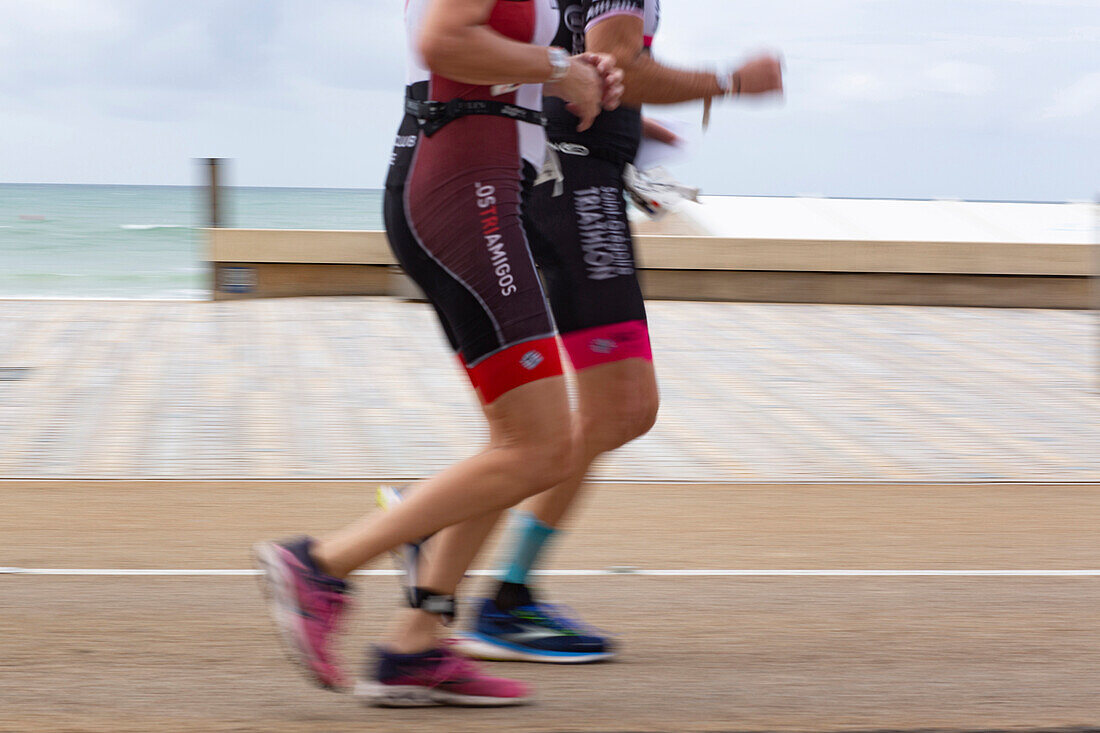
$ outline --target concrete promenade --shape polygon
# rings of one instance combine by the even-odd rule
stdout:
[[[132,301],[0,301],[0,478],[82,479],[101,478],[414,478],[428,474],[475,450],[483,434],[477,407],[426,306],[384,298],[322,298],[221,303]],[[651,482],[976,481],[1069,482],[1100,480],[1100,395],[1097,388],[1095,320],[1083,311],[661,302],[649,306],[663,400],[659,423],[651,434],[608,459],[598,473],[602,480]]]
[[[541,591],[614,634],[622,654],[616,663],[581,666],[493,664],[492,672],[528,680],[538,687],[537,704],[520,710],[374,710],[309,686],[283,658],[252,578],[214,573],[247,569],[247,545],[259,538],[328,531],[371,504],[369,482],[0,481],[0,564],[31,568],[144,568],[153,575],[7,574],[0,568],[0,733],[332,733],[347,731],[539,731],[543,732],[710,731],[1018,731],[1100,731],[1095,686],[1100,647],[1097,624],[1100,493],[1096,484],[814,485],[606,485],[590,495],[543,565],[562,574],[537,579]],[[380,639],[399,600],[393,577],[356,577],[356,604],[339,644],[350,670],[360,671],[364,647]],[[637,567],[655,574],[587,575],[609,565]],[[467,600],[487,586],[480,576],[462,585]],[[817,576],[783,574],[783,569],[829,569]],[[481,569],[495,565],[492,549],[476,561]],[[388,558],[369,569],[388,570]],[[888,569],[861,577],[860,569]]]

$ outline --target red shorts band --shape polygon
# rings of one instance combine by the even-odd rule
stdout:
[[[578,371],[591,367],[632,358],[639,358],[652,361],[652,353],[646,320],[636,320],[585,329],[565,334],[561,337],[574,369]]]
[[[537,380],[562,375],[563,371],[556,337],[549,336],[519,343],[487,356],[472,366],[466,365],[466,369],[472,383],[484,404],[489,404],[512,389]]]

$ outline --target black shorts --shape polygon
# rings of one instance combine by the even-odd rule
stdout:
[[[545,183],[535,186],[527,200],[526,211],[531,248],[544,279],[555,323],[575,370],[630,358],[652,359],[643,297],[637,276],[633,241],[630,230],[622,179],[625,163],[593,154],[589,147],[576,143],[555,144],[564,180],[557,196],[554,183]]]

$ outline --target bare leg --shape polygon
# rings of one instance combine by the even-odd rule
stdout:
[[[468,569],[502,515],[503,511],[495,511],[443,529],[422,546],[417,578],[419,586],[444,595],[454,595]],[[398,653],[414,653],[434,645],[441,620],[439,616],[416,609],[405,609],[399,613],[387,637],[387,645],[391,651]],[[491,436],[491,442],[502,440],[502,436]]]
[[[317,542],[314,548],[314,558],[325,571],[337,577],[344,577],[382,553],[401,544],[429,535],[451,525],[499,511],[549,487],[571,473],[573,464],[577,459],[570,428],[570,415],[563,377],[555,377],[526,384],[507,393],[484,409],[491,425],[490,446],[481,453],[457,464],[416,486],[407,499],[390,512],[370,515],[351,526]]]
[[[421,567],[418,581],[420,586],[445,595],[453,595],[468,569],[501,516],[503,511],[495,511],[444,529],[429,541],[430,554],[421,557]],[[405,609],[400,612],[387,638],[387,647],[397,653],[414,653],[429,648],[434,645],[440,624],[440,616],[417,609]]]
[[[579,493],[585,477],[594,461],[604,453],[615,449],[646,433],[655,422],[659,399],[653,363],[643,359],[628,359],[589,368],[577,373],[578,409],[575,418],[582,441],[582,459],[569,477],[552,488],[533,497],[523,506],[545,524],[556,527],[560,524]]]
[[[616,448],[648,430],[655,418],[658,398],[654,371],[651,361],[640,359],[629,359],[583,370],[577,374],[579,406],[573,417],[574,440],[583,447],[582,459],[563,481],[529,500],[524,506],[546,524],[553,526],[560,522],[577,495],[591,463],[602,453]],[[475,554],[466,554],[475,542],[479,547],[493,527],[479,517],[450,528],[430,541],[431,554],[421,560],[422,586],[445,593],[452,593]],[[426,634],[434,628],[437,618],[423,613],[422,625],[417,625],[418,633]]]

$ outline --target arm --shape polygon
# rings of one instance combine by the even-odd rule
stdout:
[[[481,85],[549,82],[555,72],[547,48],[509,39],[487,25],[496,0],[433,0],[426,13],[418,42],[419,51],[430,71],[462,83]],[[581,119],[579,130],[587,129],[601,109],[601,102],[609,108],[616,106],[622,90],[621,75],[609,60],[592,54],[571,58],[568,72],[554,84],[555,92],[570,102],[572,111]]]
[[[642,116],[642,137],[655,140],[664,143],[672,145],[677,144],[680,140],[679,136],[663,125],[650,118]]]
[[[644,27],[642,18],[624,14],[607,17],[590,27],[586,34],[586,45],[589,51],[607,53],[615,58],[617,66],[623,70],[625,78],[625,89],[622,99],[623,104],[639,108],[643,103],[656,104],[671,104],[698,99],[707,99],[728,93],[719,82],[720,76],[712,72],[680,70],[661,64],[643,50]],[[781,69],[779,61],[773,57],[759,57],[747,63],[723,81],[732,94],[754,94],[782,90]]]
[[[546,48],[512,40],[491,29],[487,24],[496,0],[433,0],[425,14],[419,40],[419,50],[425,62],[432,71],[462,83],[485,85],[505,83],[541,83],[549,80],[554,72]]]

